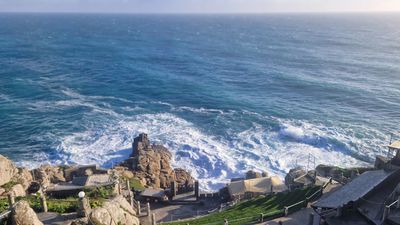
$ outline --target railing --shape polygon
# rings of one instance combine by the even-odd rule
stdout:
[[[294,212],[302,208],[303,207],[307,207],[307,204],[311,201],[323,195],[323,191],[328,185],[332,183],[332,178],[330,178],[328,182],[327,182],[319,189],[315,192],[309,196],[306,197],[305,200],[303,200],[289,206],[284,207],[285,216],[286,216],[291,213],[291,210],[291,209],[295,209],[292,212]]]
[[[11,210],[6,210],[8,211],[5,211],[1,213],[0,214],[0,221],[1,221],[8,218],[11,213]]]
[[[266,214],[262,214],[246,217],[230,220],[226,221],[230,224],[245,224],[258,223],[277,218],[281,217],[286,216],[299,210],[302,208],[307,207],[307,203],[321,196],[324,189],[332,182],[332,178],[330,178],[329,181],[316,191],[307,197],[303,200],[288,206],[286,206],[282,209],[271,213]],[[185,223],[183,222],[188,221],[200,218],[214,212],[220,211],[226,207],[216,208],[217,209],[207,211],[206,210],[204,214],[197,211],[197,216],[192,214],[185,216],[180,216],[181,219],[173,218],[173,216],[170,216],[170,222],[180,222]],[[225,224],[225,221],[219,221],[217,222],[209,223],[206,225],[212,225]],[[188,219],[182,219],[186,217]],[[230,204],[225,204],[228,205]]]

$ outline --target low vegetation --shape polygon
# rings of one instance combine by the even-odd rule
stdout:
[[[131,189],[137,191],[143,191],[145,188],[137,178],[130,178],[129,181]]]
[[[224,224],[224,220],[227,219],[230,225],[233,224],[249,224],[257,222],[260,218],[261,212],[264,216],[264,218],[275,218],[283,215],[284,211],[284,207],[294,204],[305,199],[306,197],[311,195],[320,189],[320,187],[312,187],[314,188],[309,188],[297,190],[289,193],[281,193],[274,195],[264,197],[260,197],[240,203],[224,211],[211,214],[197,219],[179,222],[165,223],[167,225],[184,225],[188,224],[192,225],[209,224]]]
[[[76,212],[78,205],[78,199],[73,197],[67,197],[69,198],[59,199],[51,198],[47,199],[48,212],[54,212],[62,214],[67,213]],[[40,195],[29,195],[31,196],[19,197],[15,201],[23,200],[27,201],[32,208],[36,212],[42,212],[43,209],[40,203]],[[89,198],[90,205],[93,208],[101,207],[106,199],[101,197],[99,198]],[[0,198],[0,213],[6,210],[9,208],[8,199],[6,198]]]

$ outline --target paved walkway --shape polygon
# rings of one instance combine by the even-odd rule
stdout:
[[[287,216],[289,217],[282,217],[274,220],[259,224],[260,225],[279,225],[279,221],[281,221],[283,225],[304,225],[308,224],[309,217],[310,213],[313,213],[313,210],[310,208],[306,208]],[[317,225],[317,221],[314,221],[314,225]]]
[[[76,213],[66,214],[61,215],[57,213],[49,212],[47,213],[39,213],[37,214],[40,221],[42,221],[44,225],[69,225],[73,220],[77,218],[76,215]]]

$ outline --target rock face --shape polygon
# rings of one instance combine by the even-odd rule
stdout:
[[[52,182],[53,183],[65,182],[66,180],[64,176],[64,172],[61,168],[57,166],[44,165],[34,170],[34,175],[36,180],[38,180],[41,184],[45,186],[49,186]]]
[[[256,172],[252,170],[251,170],[247,172],[246,173],[246,179],[250,179],[261,178],[262,176],[262,174],[258,172]]]
[[[13,182],[17,183],[22,185],[23,190],[26,190],[29,186],[32,181],[32,176],[30,172],[26,169],[24,168],[16,168],[12,161],[5,157],[1,155],[0,156],[0,186],[1,186],[12,181]],[[18,185],[17,190],[18,188],[18,193],[20,193],[19,191],[20,187]]]
[[[317,179],[315,170],[311,170],[307,172],[307,171],[300,167],[296,167],[298,168],[291,169],[287,175],[285,177],[285,184],[290,190],[303,187],[306,186],[314,185]]]
[[[140,223],[139,219],[136,217],[136,213],[134,209],[130,205],[122,196],[118,196],[104,203],[102,207],[100,208],[93,209],[89,216],[89,220],[92,225],[104,225],[102,224],[113,225],[126,224],[135,225],[139,225]]]
[[[11,181],[14,176],[18,173],[18,170],[14,165],[11,160],[1,155],[0,156],[0,186],[1,186]]]
[[[9,192],[10,193],[14,196],[17,197],[26,196],[25,188],[20,184],[15,184],[17,185],[13,186]]]
[[[28,169],[24,168],[18,168],[18,172],[12,180],[16,182],[17,183],[21,184],[23,186],[24,190],[27,190],[33,180],[32,174],[31,173]]]
[[[169,187],[172,181],[177,181],[178,184],[183,184],[192,183],[193,179],[190,174],[182,169],[173,169],[170,164],[170,161],[172,157],[171,153],[164,146],[160,145],[151,145],[148,139],[147,134],[141,134],[135,138],[132,147],[132,158],[126,161],[125,163],[145,185],[150,186],[156,188],[165,188]]]
[[[26,201],[19,201],[19,202],[15,204],[12,217],[15,225],[43,225],[43,224],[38,218],[36,214]]]

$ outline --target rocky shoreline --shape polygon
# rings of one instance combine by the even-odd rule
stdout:
[[[73,188],[80,185],[81,189],[88,187],[112,186],[114,195],[105,202],[98,208],[91,210],[87,216],[90,220],[99,222],[94,224],[108,224],[114,218],[118,218],[118,221],[128,221],[128,224],[139,221],[135,213],[133,201],[133,193],[138,190],[137,185],[154,191],[161,191],[166,193],[171,200],[176,193],[172,195],[174,191],[191,187],[190,191],[194,191],[193,187],[198,184],[188,171],[180,168],[172,168],[170,163],[172,156],[168,149],[161,145],[151,144],[146,133],[134,138],[132,145],[132,153],[129,158],[110,169],[102,169],[94,165],[81,165],[59,166],[43,165],[38,168],[30,170],[23,168],[16,167],[14,163],[0,154],[0,198],[7,198],[5,196],[22,197],[41,193],[47,195],[59,194],[60,190],[65,193],[60,195],[76,196]],[[309,170],[299,167],[290,170],[283,181],[276,177],[270,176],[265,172],[248,171],[243,178],[233,178],[229,184],[217,192],[216,196],[221,199],[231,199],[247,197],[251,198],[260,195],[289,191],[315,185],[322,185],[327,182],[327,178],[333,179],[343,184],[362,173],[373,168],[354,168],[344,169],[336,166],[318,165],[315,169]],[[32,221],[39,221],[32,224],[38,225],[42,223],[35,216],[33,211],[27,202],[22,201],[14,206],[14,220],[22,220],[26,218]],[[121,181],[126,181],[128,195],[121,193]],[[198,199],[199,193],[197,188],[196,193]],[[138,182],[135,187],[133,181]],[[23,214],[30,215],[25,218]],[[16,224],[27,224],[23,222]],[[132,199],[130,203],[128,198]],[[105,212],[114,212],[110,214]],[[83,222],[80,224],[88,224]]]

